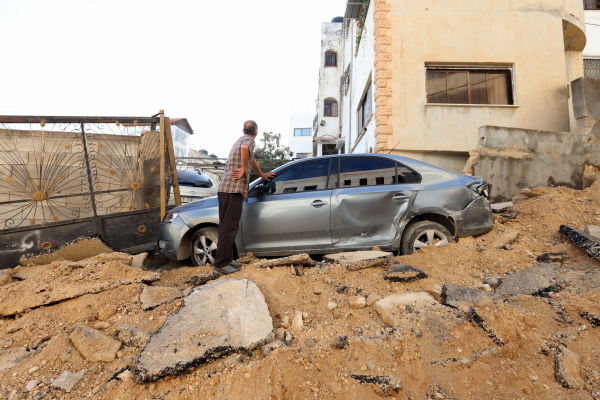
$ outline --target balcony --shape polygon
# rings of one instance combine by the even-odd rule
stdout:
[[[587,10],[600,10],[600,0],[584,0],[584,9]]]

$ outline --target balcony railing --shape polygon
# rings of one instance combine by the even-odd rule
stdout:
[[[587,10],[600,10],[600,0],[584,0],[584,9]]]

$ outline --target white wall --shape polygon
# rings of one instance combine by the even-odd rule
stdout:
[[[173,142],[175,157],[188,157],[190,147],[190,143],[191,135],[187,132],[175,125],[171,125],[171,131]]]
[[[339,117],[324,117],[324,101],[328,98],[332,98],[339,102],[340,79],[342,74],[341,51],[341,39],[342,23],[323,23],[321,35],[321,63],[319,71],[319,90],[318,105],[319,121],[325,121],[325,126],[319,126],[317,137],[330,136],[334,138],[339,138]],[[325,53],[328,51],[336,51],[338,56],[337,63],[338,67],[325,67]]]
[[[362,100],[370,84],[373,80],[375,72],[374,67],[374,28],[373,15],[375,7],[370,5],[365,24],[366,31],[363,35],[357,53],[356,48],[356,38],[358,30],[356,21],[352,21],[348,36],[344,41],[344,62],[343,71],[345,71],[348,65],[352,63],[349,91],[343,98],[342,129],[342,136],[346,139],[345,153],[369,153],[375,146],[375,138],[374,134],[375,126],[374,112],[376,107],[374,96],[374,86],[371,92],[372,109],[373,115],[364,132],[359,125],[359,112]]]
[[[294,154],[293,157],[296,158],[298,153],[309,153],[309,157],[312,156],[313,151],[312,134],[312,127],[315,114],[311,112],[312,113],[294,113],[290,114],[290,118],[287,142],[289,147]],[[294,130],[297,128],[311,128],[311,136],[294,136]]]
[[[584,58],[586,56],[600,56],[600,11],[592,10],[585,10],[585,16],[587,39],[587,43],[585,48],[583,51]]]

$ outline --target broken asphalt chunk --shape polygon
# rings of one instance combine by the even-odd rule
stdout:
[[[590,234],[565,225],[560,226],[559,233],[568,238],[572,242],[579,247],[585,251],[591,256],[599,260],[600,260],[600,239],[596,238]]]
[[[470,303],[474,305],[480,302],[483,297],[486,296],[491,300],[496,300],[501,299],[504,297],[494,293],[481,290],[473,289],[464,286],[448,283],[443,286],[442,292],[443,304],[450,307],[458,308],[464,304],[462,303]]]
[[[183,307],[177,312],[169,316],[164,324],[150,339],[138,359],[134,373],[137,382],[146,382],[155,381],[164,377],[185,373],[196,367],[232,353],[256,349],[273,339],[273,323],[263,294],[253,282],[243,278],[216,281],[195,289],[185,298]]]
[[[485,321],[476,311],[474,307],[469,307],[469,314],[473,322],[482,329],[484,330],[490,339],[491,339],[499,346],[503,346],[504,342],[502,338],[498,337],[491,328]]]
[[[376,375],[367,375],[351,374],[351,377],[356,380],[363,385],[367,385],[371,386],[376,393],[381,396],[390,396],[394,394],[399,392],[402,388],[402,380],[399,378],[393,378],[388,376]]]
[[[393,282],[411,282],[427,278],[429,276],[424,272],[405,264],[399,263],[393,263],[389,268],[384,276],[384,279]]]
[[[593,327],[600,327],[600,315],[590,313],[586,312],[579,313],[581,314],[579,315],[583,318],[588,320]]]
[[[579,355],[568,349],[565,344],[560,344],[557,348],[555,359],[556,364],[555,369],[556,378],[559,384],[564,387],[570,389],[584,389],[585,384],[581,376],[581,364]]]
[[[261,261],[251,264],[256,268],[264,268],[271,267],[286,266],[300,264],[306,266],[313,266],[313,261],[308,254],[300,254],[293,256],[268,260]]]
[[[336,262],[349,270],[354,271],[381,265],[382,264],[391,262],[393,255],[392,253],[379,251],[358,251],[356,252],[349,252],[332,254],[324,256],[324,260],[331,262]]]
[[[512,295],[528,295],[535,296],[550,292],[557,292],[561,290],[560,286],[557,282],[558,271],[559,267],[555,264],[549,263],[542,263],[542,264],[522,270],[506,277],[496,290],[497,294],[509,296]]]
[[[567,254],[563,252],[559,253],[546,253],[539,256],[536,261],[542,263],[562,263],[569,260],[569,258]]]

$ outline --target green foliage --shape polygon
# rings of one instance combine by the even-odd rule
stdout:
[[[362,10],[356,23],[359,30],[356,40],[356,49],[355,58],[358,54],[358,50],[360,46],[361,41],[365,34],[366,30],[365,23],[369,8],[370,2],[372,0],[365,0],[362,6]]]
[[[272,132],[264,132],[263,136],[260,140],[262,146],[255,148],[254,154],[254,158],[258,160],[289,160],[293,155],[293,153],[288,146],[283,146],[281,143],[281,134],[275,134]]]

